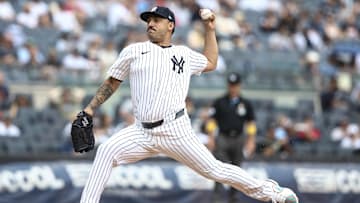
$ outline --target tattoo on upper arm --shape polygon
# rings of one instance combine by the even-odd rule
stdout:
[[[90,107],[94,110],[100,105],[103,103],[113,94],[115,89],[113,85],[115,85],[110,81],[105,81],[99,88],[96,93],[94,97],[90,103]]]

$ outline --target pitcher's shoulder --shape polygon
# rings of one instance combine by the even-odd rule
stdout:
[[[185,45],[173,45],[173,48],[178,51],[183,53],[187,53],[191,51],[192,49],[189,47]]]

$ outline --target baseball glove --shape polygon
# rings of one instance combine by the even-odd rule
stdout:
[[[93,131],[93,123],[92,116],[83,111],[79,112],[81,113],[78,113],[77,117],[73,122],[71,128],[71,135],[74,151],[82,153],[83,151],[87,152],[93,149],[94,147],[95,141]]]

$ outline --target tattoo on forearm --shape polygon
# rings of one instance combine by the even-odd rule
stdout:
[[[90,105],[91,109],[95,110],[98,106],[105,102],[113,93],[114,91],[112,86],[110,82],[104,82],[99,88],[96,93],[96,94],[90,103]]]

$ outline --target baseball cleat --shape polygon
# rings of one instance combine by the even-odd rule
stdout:
[[[291,189],[287,188],[280,187],[278,184],[272,181],[270,181],[274,183],[273,190],[272,203],[299,203],[298,197],[296,195]]]

